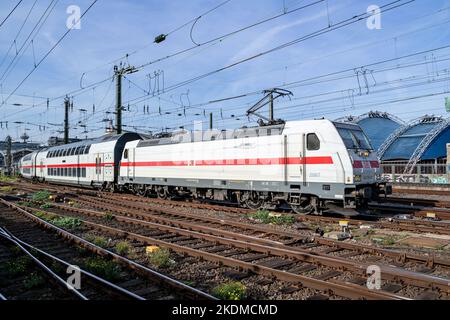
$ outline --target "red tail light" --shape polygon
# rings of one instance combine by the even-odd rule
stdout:
[[[359,168],[357,169],[362,168],[363,168],[363,164],[362,161],[358,160],[354,160],[353,163],[353,168]]]

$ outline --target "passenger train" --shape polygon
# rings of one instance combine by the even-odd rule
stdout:
[[[136,133],[126,133],[119,135],[108,135],[98,138],[37,151],[22,158],[19,163],[20,171],[23,177],[49,183],[84,186],[117,192],[130,192],[144,196],[155,195],[161,198],[182,197],[235,203],[252,209],[288,206],[295,212],[305,214],[313,213],[318,214],[331,208],[356,209],[363,208],[370,201],[391,193],[391,187],[376,180],[380,173],[379,161],[367,137],[358,125],[320,120],[292,121],[281,124],[229,130],[189,131],[184,130],[146,140]]]

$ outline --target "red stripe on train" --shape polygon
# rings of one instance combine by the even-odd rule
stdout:
[[[127,167],[130,166],[143,167],[153,167],[182,166],[226,166],[249,165],[282,165],[287,164],[291,165],[296,164],[306,164],[310,165],[315,164],[333,164],[332,157],[326,156],[321,157],[291,158],[267,158],[245,159],[232,159],[210,160],[174,161],[155,161],[133,162],[122,162],[121,166]]]
[[[43,168],[79,168],[96,167],[96,164],[94,163],[85,163],[83,164],[62,164],[42,165],[38,165],[34,166],[38,169]],[[114,166],[114,163],[101,163],[100,166],[102,167],[110,165],[110,166]],[[19,168],[33,168],[33,166],[22,166]]]
[[[325,164],[333,164],[332,157],[326,156],[321,156],[319,157],[313,157],[299,158],[295,157],[287,158],[267,158],[245,159],[232,159],[212,160],[178,161],[158,161],[136,162],[122,162],[121,165],[125,167],[131,166],[142,167],[148,166],[151,167],[158,166],[156,167],[179,166],[220,166],[253,165],[282,165],[286,164],[291,165],[300,164],[298,165],[306,164],[310,165]],[[83,164],[55,164],[44,166],[37,165],[36,168],[75,168],[96,167],[96,163],[87,163]],[[101,163],[100,166],[114,165],[114,163]],[[32,166],[23,166],[20,168],[32,168]]]

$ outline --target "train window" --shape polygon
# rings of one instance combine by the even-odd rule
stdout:
[[[82,168],[82,177],[86,177],[86,168]]]
[[[75,177],[76,177],[77,171],[76,173],[76,168],[72,168],[72,176]]]
[[[84,153],[84,154],[88,154],[90,149],[91,145],[89,145],[85,148]]]
[[[61,171],[60,173],[60,168],[56,168],[56,176],[60,176],[61,174],[60,175]]]
[[[82,147],[84,150],[84,145],[83,147],[79,146],[80,147],[77,147],[76,151],[76,155],[80,155],[81,153]]]
[[[75,169],[77,170],[77,177],[80,177],[80,168]]]
[[[307,149],[310,150],[319,150],[320,148],[320,141],[316,134],[314,133],[309,133],[311,134],[307,134]]]
[[[124,159],[128,159],[128,149],[125,149],[124,154]]]
[[[70,177],[72,176],[72,168],[68,168],[67,176]]]

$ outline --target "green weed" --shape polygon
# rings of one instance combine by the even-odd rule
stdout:
[[[86,270],[87,270],[105,279],[112,281],[120,279],[121,267],[115,263],[111,261],[102,259],[102,258],[95,257],[86,259],[84,263]]]
[[[168,249],[164,248],[160,248],[160,249],[150,253],[147,253],[148,258],[150,263],[154,266],[160,268],[165,268],[170,266],[174,264],[174,260],[171,259],[170,251]]]
[[[255,213],[250,215],[251,218],[258,220],[264,224],[287,225],[293,224],[295,222],[295,218],[294,217],[290,215],[280,214],[274,214],[270,212],[267,210],[259,210]]]
[[[33,200],[39,202],[45,202],[43,201],[48,200],[51,195],[51,193],[50,192],[46,190],[41,190],[43,191],[39,191],[33,194],[32,197]]]
[[[40,275],[36,273],[33,273],[29,276],[24,280],[23,279],[23,284],[26,289],[31,289],[36,288],[42,286],[45,282],[44,278],[40,276]]]
[[[51,221],[53,224],[61,228],[63,228],[69,230],[77,230],[81,227],[82,223],[79,219],[70,217],[58,217],[60,218],[56,218]]]
[[[131,248],[130,244],[126,241],[121,241],[116,244],[115,249],[118,254],[124,256],[128,254],[130,252]]]
[[[213,294],[218,298],[224,300],[241,300],[245,298],[246,292],[246,286],[239,282],[227,282],[229,283],[222,284],[218,286],[213,289]]]

